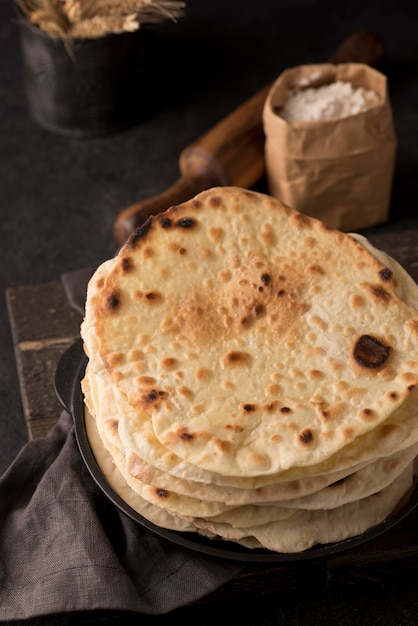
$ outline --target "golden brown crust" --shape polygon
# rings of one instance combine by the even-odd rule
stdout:
[[[236,188],[214,188],[149,220],[131,236],[116,258],[102,265],[90,282],[82,333],[89,362],[83,385],[87,406],[96,419],[102,442],[132,492],[138,496],[132,499],[144,514],[164,525],[231,539],[249,547],[266,547],[272,550],[298,551],[322,541],[353,536],[389,513],[411,484],[411,465],[418,443],[417,401],[418,391],[418,289],[403,270],[360,238],[335,231],[315,219],[299,214],[269,196]]]
[[[329,228],[316,219],[297,213],[269,196],[236,188],[214,188],[149,220],[133,234],[121,250],[102,288],[94,323],[104,364],[131,405],[148,413],[159,440],[176,454],[206,470],[220,469],[227,475],[246,476],[277,473],[293,466],[314,465],[382,421],[408,396],[405,374],[410,375],[409,386],[418,382],[418,346],[415,339],[418,313],[398,298],[393,274],[354,238]],[[291,423],[282,411],[272,416],[275,402],[293,413]],[[335,381],[347,381],[347,390],[339,392]],[[411,343],[406,367],[405,342]],[[136,363],[132,355],[142,348],[142,354]],[[144,376],[153,381],[150,390],[144,383]],[[324,397],[320,407],[314,399],[320,394]],[[207,372],[205,381],[195,371]],[[353,390],[362,387],[362,392],[354,395]]]

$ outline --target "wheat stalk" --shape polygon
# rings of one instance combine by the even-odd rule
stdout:
[[[108,15],[140,13],[142,17],[146,16],[151,18],[156,17],[160,19],[171,18],[178,16],[178,10],[184,8],[184,2],[179,2],[171,0],[67,0],[65,4],[71,1],[75,4],[79,4],[82,9],[84,17],[104,16]]]
[[[38,27],[42,30],[54,36],[64,36],[68,30],[69,26],[68,20],[65,14],[62,10],[62,4],[61,0],[16,0],[18,6],[29,23]]]
[[[86,18],[75,24],[71,30],[71,36],[74,38],[93,38],[100,37],[109,33],[133,32],[140,27],[135,14],[128,16],[118,16],[120,15],[101,17],[103,16],[95,16],[91,18]]]
[[[52,36],[60,36],[64,38],[96,38],[110,33],[131,32],[140,28],[141,24],[157,23],[169,19],[175,21],[184,14],[185,1],[177,0],[15,0],[29,22]]]

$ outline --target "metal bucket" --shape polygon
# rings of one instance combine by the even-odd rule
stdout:
[[[60,38],[54,38],[28,23],[22,15],[18,19],[21,47],[24,82],[30,116],[43,127],[54,132],[71,136],[85,136],[106,134],[137,124],[147,113],[148,97],[146,63],[150,31],[145,29],[89,39],[73,39],[68,45]]]

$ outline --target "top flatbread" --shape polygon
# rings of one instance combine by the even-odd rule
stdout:
[[[168,450],[195,467],[227,476],[246,477],[279,474],[289,469],[320,464],[364,434],[377,428],[413,394],[418,378],[418,311],[398,297],[393,273],[351,236],[325,227],[323,223],[292,210],[271,197],[233,187],[207,190],[192,200],[151,219],[127,241],[100,287],[93,319],[99,354],[117,388],[134,408],[151,421],[155,435]]]

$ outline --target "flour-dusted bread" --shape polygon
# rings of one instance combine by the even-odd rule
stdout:
[[[89,283],[85,318],[80,329],[89,361],[82,387],[90,414],[94,416],[100,440],[129,487],[149,511],[162,510],[171,524],[251,545],[252,541],[274,550],[305,549],[294,539],[275,541],[273,536],[286,527],[285,520],[298,511],[295,520],[315,518],[324,530],[324,519],[343,520],[343,506],[360,513],[362,524],[346,524],[332,534],[342,539],[382,520],[412,485],[412,468],[418,445],[418,293],[415,283],[397,263],[355,235],[344,234],[295,211],[270,196],[234,187],[222,187],[206,190],[193,199],[150,219],[132,235],[116,256],[99,267]],[[375,515],[364,515],[367,500],[381,494]],[[266,533],[247,530],[264,526]]]

